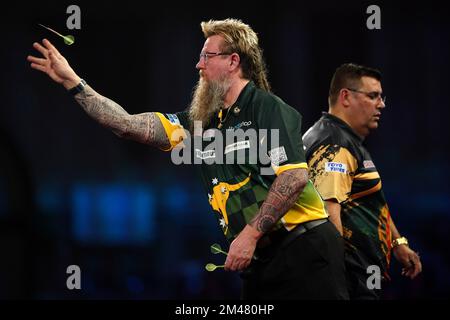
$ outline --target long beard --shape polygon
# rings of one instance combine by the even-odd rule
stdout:
[[[225,78],[213,81],[206,80],[201,76],[195,88],[189,111],[189,116],[192,124],[196,121],[201,121],[203,128],[209,125],[212,118],[220,109],[224,107],[224,100],[232,82]]]

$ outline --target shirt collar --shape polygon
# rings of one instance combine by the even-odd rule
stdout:
[[[237,99],[231,107],[230,105],[230,109],[229,111],[233,113],[234,116],[239,116],[240,111],[241,111],[247,106],[250,101],[251,97],[253,93],[256,89],[256,87],[253,81],[249,81],[242,90],[239,95]]]
[[[364,138],[360,136],[344,121],[338,117],[335,116],[327,112],[322,112],[322,116],[323,118],[332,122],[339,126],[341,128],[349,133],[357,139],[362,142],[364,141]]]

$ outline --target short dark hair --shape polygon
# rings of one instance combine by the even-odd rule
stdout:
[[[343,64],[337,68],[332,78],[329,91],[329,104],[330,106],[334,105],[337,101],[338,96],[341,89],[346,88],[351,88],[358,89],[360,85],[360,81],[363,76],[374,78],[381,82],[381,72],[376,69],[352,63]]]

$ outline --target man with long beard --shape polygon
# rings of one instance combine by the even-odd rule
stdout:
[[[189,140],[190,133],[202,139],[200,147],[191,149],[200,164],[201,177],[208,193],[209,202],[219,221],[225,235],[231,243],[224,270],[240,271],[244,281],[242,297],[253,299],[347,299],[348,295],[345,286],[342,239],[337,230],[329,220],[324,204],[308,178],[308,172],[301,140],[301,117],[298,112],[271,93],[257,35],[249,26],[234,18],[220,21],[201,22],[202,30],[206,39],[197,66],[200,76],[189,110],[173,114],[165,114],[154,112],[130,115],[119,105],[96,92],[72,70],[67,61],[48,40],[33,45],[45,58],[28,57],[32,67],[44,72],[71,92],[82,107],[91,117],[120,136],[138,141],[167,151],[179,147],[181,140],[185,146],[192,146]],[[257,132],[253,140],[242,134],[225,146],[217,143],[215,148],[207,150],[203,148],[213,137],[215,142],[226,140],[222,137],[240,130]],[[252,161],[252,157],[264,144],[271,147],[262,158]],[[219,155],[241,156],[240,161],[224,162]],[[187,131],[185,135],[179,134],[180,130]]]

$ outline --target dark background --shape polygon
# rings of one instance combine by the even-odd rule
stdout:
[[[259,35],[274,92],[303,115],[303,132],[327,109],[328,86],[335,68],[345,62],[354,62],[378,68],[383,72],[383,89],[388,98],[379,129],[367,138],[367,145],[382,176],[384,188],[395,223],[422,257],[423,272],[414,282],[402,278],[398,264],[394,260],[391,271],[393,281],[385,287],[385,299],[414,298],[448,299],[450,295],[450,255],[447,246],[450,241],[450,213],[448,156],[449,140],[449,17],[443,5],[427,1],[419,4],[350,1],[330,2],[273,2],[269,4],[209,1],[181,4],[169,1],[158,4],[127,1],[118,3],[98,2],[23,3],[16,1],[1,8],[0,161],[0,299],[234,299],[239,297],[240,283],[238,275],[219,271],[208,273],[203,268],[207,262],[222,264],[225,257],[211,255],[209,246],[216,242],[228,249],[192,166],[174,166],[169,155],[137,143],[120,139],[91,120],[61,86],[29,67],[25,56],[36,53],[31,44],[46,37],[56,45],[78,74],[99,92],[121,104],[130,114],[151,111],[174,112],[187,108],[198,76],[195,66],[204,41],[199,24],[208,19],[239,18],[251,25]],[[81,30],[66,30],[66,9],[72,3],[81,7]],[[81,267],[82,289],[70,291],[66,287],[68,265],[77,265]],[[381,7],[381,30],[368,30],[366,9],[372,3]],[[40,27],[38,23],[47,25],[62,33],[75,35],[75,44],[67,47],[62,40]]]

